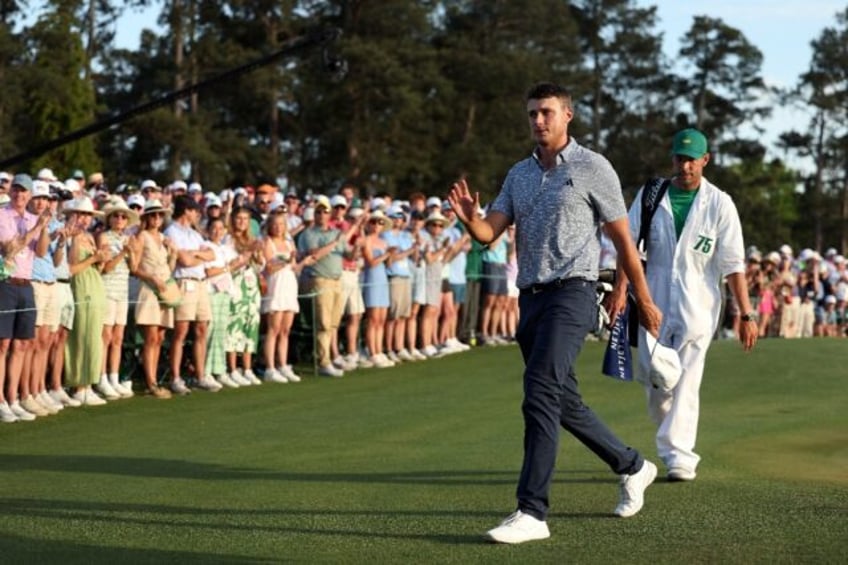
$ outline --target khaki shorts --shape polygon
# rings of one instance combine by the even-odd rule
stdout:
[[[36,311],[36,327],[47,326],[52,331],[58,330],[60,321],[60,313],[58,301],[58,292],[56,283],[45,283],[36,281],[32,281]]]
[[[105,305],[105,309],[104,326],[126,326],[128,314],[128,299],[118,300],[107,297]]]
[[[390,305],[388,311],[388,318],[392,320],[408,318],[411,314],[412,298],[412,282],[410,277],[389,277]]]
[[[359,282],[359,272],[344,270],[340,278],[342,297],[345,315],[352,315],[363,314],[365,310],[364,300]]]
[[[199,281],[187,279],[180,279],[178,282],[183,295],[182,301],[179,306],[175,309],[175,321],[192,321],[207,322],[212,321],[212,315],[211,304],[208,292],[208,286],[205,281]]]

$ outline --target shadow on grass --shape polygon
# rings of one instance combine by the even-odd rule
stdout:
[[[36,500],[17,498],[0,499],[0,517],[31,520],[59,520],[65,523],[83,522],[92,527],[97,523],[125,530],[134,527],[152,531],[207,531],[216,536],[232,536],[241,533],[279,535],[287,534],[378,539],[416,540],[455,545],[481,543],[481,535],[393,532],[383,524],[386,518],[432,521],[439,518],[492,518],[499,513],[484,511],[447,511],[439,510],[413,511],[376,509],[353,510],[291,509],[207,508],[129,503],[89,502],[70,500]],[[11,538],[4,534],[0,540],[0,555],[8,556],[7,547],[15,556],[19,552],[38,554],[43,552],[37,548],[41,541]],[[370,519],[376,521],[378,529],[366,529],[363,521]],[[331,525],[340,522],[355,525],[355,528],[338,528]],[[180,552],[161,552],[176,558],[180,556]],[[92,546],[80,546],[79,551],[91,551]],[[120,557],[123,550],[114,548],[115,557]],[[204,554],[190,554],[202,562]],[[96,547],[97,551],[111,549]],[[235,561],[243,558],[230,556]]]
[[[452,485],[490,485],[513,484],[518,480],[518,471],[470,470],[454,470],[411,472],[353,473],[289,472],[230,466],[183,460],[83,455],[43,455],[7,454],[2,456],[4,471],[43,471],[65,473],[99,474],[151,478],[226,481],[262,480],[299,482],[415,484]],[[611,483],[614,479],[597,477],[597,470],[558,470],[556,483]]]
[[[98,524],[125,531],[133,527],[152,532],[167,531],[206,532],[216,537],[244,534],[299,535],[394,540],[414,540],[453,545],[475,545],[486,544],[479,532],[472,535],[457,533],[411,533],[405,528],[401,531],[393,531],[397,526],[386,526],[387,517],[393,525],[399,522],[438,524],[439,520],[483,519],[493,524],[503,518],[503,510],[405,510],[365,509],[358,510],[283,508],[270,509],[232,508],[200,508],[196,506],[179,506],[115,502],[89,502],[73,500],[36,500],[20,498],[0,498],[0,518],[60,521],[64,523],[85,523],[91,528],[99,528]],[[31,540],[4,534],[0,540],[0,555],[42,556],[44,561],[53,562],[54,553],[68,552],[67,557],[88,555],[93,551],[104,558],[111,556],[135,562],[162,557],[161,561],[177,561],[186,555],[197,561],[208,559],[209,554],[169,551],[113,548],[54,541],[44,545],[41,540]],[[578,514],[556,513],[556,519],[576,519],[607,518],[606,514]],[[242,557],[215,555],[216,560],[265,562],[258,559],[249,560]],[[349,528],[334,527],[339,522],[353,526]],[[374,529],[368,528],[369,521],[374,521]],[[138,559],[132,554],[134,550],[139,552]]]
[[[61,563],[65,565],[73,564],[112,563],[149,563],[153,564],[170,563],[223,563],[255,564],[280,563],[279,559],[262,558],[239,555],[228,555],[216,553],[162,550],[158,549],[126,548],[100,546],[63,540],[33,539],[17,536],[4,532],[0,542],[0,553],[6,563]]]

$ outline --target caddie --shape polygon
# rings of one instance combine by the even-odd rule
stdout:
[[[652,218],[645,241],[646,276],[651,295],[664,315],[658,342],[678,353],[681,370],[679,379],[671,378],[658,382],[652,369],[651,352],[656,349],[648,345],[644,329],[640,328],[637,378],[646,384],[649,414],[658,427],[656,442],[659,456],[666,466],[668,479],[674,481],[694,481],[700,457],[695,451],[699,412],[699,393],[707,352],[719,322],[722,300],[722,285],[725,280],[739,307],[741,314],[739,338],[745,351],[754,348],[758,333],[756,314],[750,303],[745,276],[745,250],[741,225],[737,210],[731,197],[706,179],[702,172],[711,159],[707,139],[703,133],[692,127],[677,132],[673,139],[671,152],[673,176]],[[612,320],[624,308],[627,278],[619,268],[612,297]],[[629,212],[630,229],[634,242],[638,239],[642,223],[642,186]]]

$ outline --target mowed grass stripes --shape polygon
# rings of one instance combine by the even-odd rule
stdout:
[[[486,545],[479,536],[514,509],[514,489],[522,454],[521,361],[517,347],[484,348],[438,360],[383,370],[358,371],[340,379],[307,378],[301,384],[269,385],[161,401],[141,397],[96,408],[74,409],[29,424],[0,425],[0,555],[6,563],[277,563],[281,562],[466,563],[532,562],[551,563],[842,563],[848,528],[848,344],[845,340],[762,341],[754,354],[744,354],[735,342],[718,342],[712,347],[702,390],[702,417],[699,450],[703,458],[697,481],[690,484],[659,482],[649,489],[644,512],[626,521],[609,516],[617,500],[617,477],[572,437],[563,435],[552,498],[551,540],[514,547]],[[586,402],[624,439],[653,459],[653,433],[640,387],[600,376],[601,343],[587,343],[578,370]]]

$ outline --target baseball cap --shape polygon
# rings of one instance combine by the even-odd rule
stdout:
[[[176,180],[169,187],[171,192],[178,191],[187,191],[188,185],[184,181],[180,180]]]
[[[315,208],[324,207],[328,209],[328,210],[333,209],[329,199],[324,195],[318,195],[315,199]]]
[[[145,202],[145,197],[140,194],[131,194],[127,199],[127,205],[131,207],[131,206],[136,205],[144,208]]]
[[[11,187],[18,186],[28,191],[31,191],[33,187],[33,182],[30,176],[26,174],[21,173],[15,175],[12,181]]]
[[[33,181],[32,186],[32,191],[31,198],[37,198],[41,197],[50,198],[50,190],[49,183],[44,180],[38,180]]]
[[[430,196],[426,201],[426,206],[427,208],[432,207],[440,207],[442,203],[440,198],[436,196]]]
[[[220,207],[222,206],[222,200],[217,195],[213,194],[206,197],[206,202],[205,206],[207,209],[215,206]]]
[[[188,185],[188,192],[191,193],[203,192],[203,189],[201,184],[196,182],[192,182],[192,183]]]
[[[345,197],[341,195],[334,195],[330,200],[330,205],[334,208],[338,206],[342,206],[347,207],[348,203]]]
[[[151,179],[143,180],[140,186],[142,190],[161,190],[155,181]]]
[[[47,181],[55,181],[56,178],[53,172],[50,168],[43,168],[37,172],[37,176],[36,174],[37,179]]]
[[[677,386],[682,373],[682,367],[677,351],[661,343],[652,335],[648,332],[644,331],[647,348],[647,360],[643,359],[643,368],[647,370],[647,380],[655,388],[663,392],[669,392]]]
[[[672,155],[682,155],[697,159],[701,157],[708,152],[708,145],[706,137],[699,130],[692,128],[687,128],[676,133],[673,139],[672,150]]]

